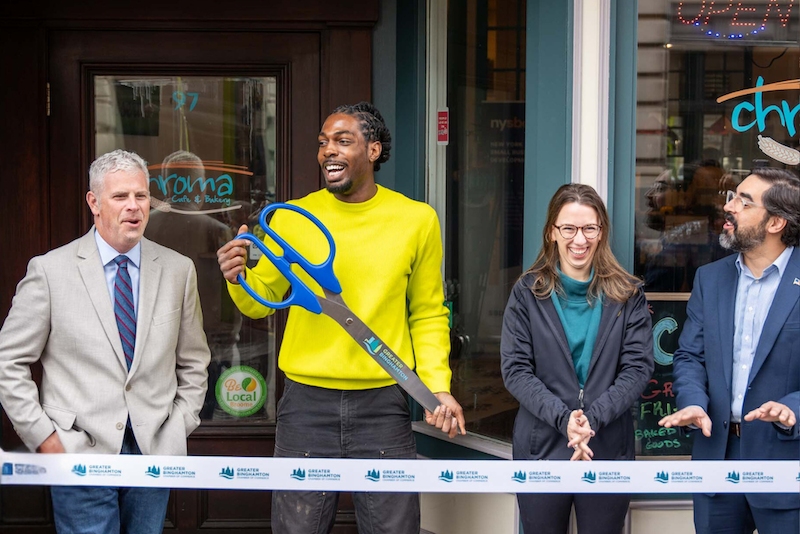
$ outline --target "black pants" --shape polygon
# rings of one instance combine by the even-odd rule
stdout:
[[[284,393],[279,403],[275,453],[275,457],[360,458],[390,459],[416,458],[416,446],[412,431],[407,399],[399,386],[356,391],[344,391],[307,386],[287,379]],[[334,492],[273,491],[272,496],[272,530],[277,534],[325,534],[331,532],[335,519],[339,494]],[[420,512],[418,493],[353,492],[358,533],[363,534],[420,534]]]
[[[576,511],[577,525],[579,534],[621,534],[630,501],[630,495],[623,494],[517,494],[524,534],[565,534],[568,529],[571,508],[574,503]]]

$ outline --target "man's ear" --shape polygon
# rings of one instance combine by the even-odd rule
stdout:
[[[382,144],[378,141],[371,141],[368,146],[368,157],[370,161],[374,163],[379,159],[382,152]]]
[[[767,230],[769,233],[776,234],[782,232],[786,226],[787,222],[785,218],[778,216],[771,216],[769,224],[767,226]]]
[[[99,200],[96,196],[92,191],[88,191],[86,195],[86,200],[89,207],[91,211],[94,216],[98,216],[100,212],[99,204]]]

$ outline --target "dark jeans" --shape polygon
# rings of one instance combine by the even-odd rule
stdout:
[[[416,447],[410,423],[410,414],[407,399],[399,386],[357,391],[334,390],[307,386],[287,379],[284,393],[279,403],[275,453],[275,457],[370,458],[416,458]],[[272,496],[272,530],[277,534],[326,534],[332,531],[338,503],[338,492],[273,491]],[[420,534],[419,498],[417,493],[353,492],[353,498],[359,534]]]
[[[170,489],[154,488],[88,487],[52,486],[51,492],[56,530],[60,534],[160,534],[163,529]],[[123,443],[121,454],[141,454],[131,430],[127,427]]]
[[[517,495],[524,534],[567,534],[572,505],[575,505],[578,533],[583,534],[621,534],[630,501],[630,495],[618,494],[521,494]]]
[[[757,527],[759,534],[783,534],[800,532],[800,510],[770,509],[754,507],[749,504],[744,494],[717,494],[713,495],[695,494],[693,498],[694,504],[694,520],[697,534],[752,534]],[[736,460],[741,459],[740,450],[740,438],[731,434],[728,440],[726,455],[726,460]]]

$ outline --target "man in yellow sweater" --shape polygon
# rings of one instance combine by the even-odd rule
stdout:
[[[434,413],[426,412],[426,421],[452,437],[465,426],[462,408],[450,394],[448,310],[444,307],[441,274],[442,249],[439,223],[433,208],[375,184],[374,173],[390,156],[391,136],[378,110],[367,102],[339,107],[327,118],[319,134],[318,160],[328,187],[293,202],[316,216],[330,231],[337,246],[333,269],[342,286],[342,296],[350,308],[415,371],[442,403]],[[279,403],[275,457],[414,458],[416,451],[406,396],[393,379],[333,320],[295,306],[290,311],[279,357],[279,366],[286,376],[284,393]],[[244,314],[255,319],[274,312],[251,299],[235,279],[241,273],[253,289],[270,301],[280,301],[289,289],[289,283],[266,258],[252,269],[245,268],[247,240],[233,240],[218,250],[218,259],[232,299]],[[337,493],[274,491],[272,506],[272,529],[278,534],[313,534],[331,532],[339,499]],[[417,493],[357,493],[353,495],[359,532],[419,533],[419,502]],[[311,222],[294,212],[279,210],[269,225],[311,263],[321,263],[329,255],[327,240]],[[319,296],[323,291],[305,272],[294,270]],[[265,243],[278,253],[280,249],[268,237]]]

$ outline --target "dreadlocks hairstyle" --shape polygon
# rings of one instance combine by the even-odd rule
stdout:
[[[373,163],[373,170],[378,172],[381,164],[389,160],[391,147],[391,134],[381,114],[375,106],[368,102],[363,101],[354,105],[342,105],[334,109],[332,114],[345,114],[356,118],[360,121],[362,133],[367,142],[374,142],[376,141],[381,143],[381,153],[377,160]]]

